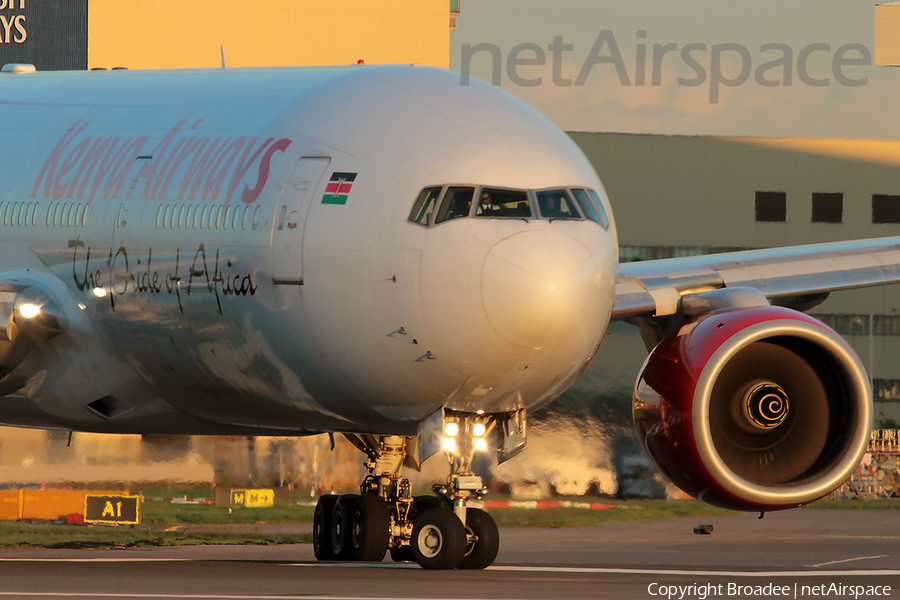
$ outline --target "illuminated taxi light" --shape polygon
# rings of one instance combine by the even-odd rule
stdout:
[[[451,438],[444,438],[442,444],[443,450],[450,452],[456,452],[456,445],[455,441]]]
[[[484,424],[478,423],[476,423],[473,427],[473,432],[476,437],[480,437],[484,435],[486,429]]]
[[[101,298],[106,297],[107,293],[105,289],[101,287],[98,287],[93,289],[93,294],[97,297]]]
[[[459,428],[457,424],[452,422],[446,424],[445,429],[445,434],[450,437],[454,437],[459,433]]]
[[[481,438],[479,438],[474,440],[474,446],[475,450],[480,451],[487,451],[487,441]]]
[[[22,317],[29,319],[33,318],[40,314],[41,310],[40,306],[34,305],[36,304],[26,303],[19,308],[19,312]]]

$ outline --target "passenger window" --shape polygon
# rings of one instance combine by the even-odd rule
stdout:
[[[200,221],[199,226],[201,229],[205,229],[206,225],[209,215],[209,205],[204,205],[201,212],[200,217]]]
[[[253,214],[252,223],[252,229],[255,230],[257,229],[260,221],[261,215],[261,207],[257,206],[254,210]]]
[[[241,225],[242,229],[246,230],[249,224],[250,216],[251,214],[249,210],[249,206],[244,208],[242,221]]]
[[[17,202],[13,202],[12,209],[10,219],[10,225],[17,225],[17,217],[19,206]]]
[[[442,188],[440,187],[424,188],[418,197],[410,214],[409,220],[427,226],[431,224],[431,218],[433,213]]]
[[[435,223],[439,223],[456,218],[465,217],[469,216],[474,194],[474,187],[449,187],[446,193],[440,209],[436,218]]]
[[[197,206],[192,204],[187,207],[185,222],[185,228],[191,228],[193,222],[194,216],[194,212]]]
[[[48,205],[48,209],[46,219],[46,225],[49,226],[51,225],[53,212],[53,203],[52,203]]]
[[[562,189],[535,192],[540,212],[542,217],[548,219],[580,219],[581,217],[574,205],[566,190]]]
[[[165,210],[163,221],[163,228],[167,228],[170,227],[171,220],[172,214],[172,205],[168,204],[170,205],[166,205]]]
[[[609,225],[609,220],[604,210],[603,205],[595,191],[591,189],[587,189],[588,193],[592,200],[600,218],[600,224],[607,230]]]
[[[233,219],[231,225],[233,230],[237,230],[239,228],[241,221],[241,212],[239,208],[235,208],[233,215]]]
[[[284,229],[283,228],[286,216],[286,206],[283,206],[280,213],[279,218],[278,225],[277,229],[280,231]]]
[[[526,192],[519,190],[510,190],[491,188],[481,188],[478,204],[476,211],[476,217],[494,218],[501,217],[527,218],[532,216]]]
[[[578,188],[570,190],[586,218],[595,222],[606,228],[607,224],[604,218],[598,213],[586,191],[583,189],[576,189]]]
[[[225,212],[223,223],[222,225],[224,229],[228,229],[232,218],[233,208],[232,206],[228,206]]]

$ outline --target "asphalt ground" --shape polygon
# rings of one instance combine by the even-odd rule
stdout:
[[[494,566],[484,571],[428,572],[410,563],[316,563],[310,545],[274,546],[212,546],[123,550],[0,550],[0,598],[123,598],[260,599],[293,598],[341,600],[377,598],[503,599],[586,598],[671,598],[705,600],[709,598],[871,598],[900,597],[900,511],[806,509],[766,515],[762,521],[751,515],[603,523],[583,528],[501,528],[501,551]],[[694,526],[712,523],[714,532],[706,536],[693,533]]]

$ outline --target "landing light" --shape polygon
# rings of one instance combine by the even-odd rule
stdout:
[[[27,303],[20,306],[19,311],[20,315],[25,318],[30,319],[35,317],[40,314],[41,310],[40,306],[31,303]]]
[[[487,450],[487,441],[481,438],[479,438],[474,441],[474,446],[475,450],[479,451],[483,451]]]
[[[444,438],[442,444],[443,450],[450,452],[456,452],[456,445],[455,441],[451,438]]]
[[[476,423],[473,427],[473,432],[476,437],[480,437],[484,435],[485,431],[485,425],[481,423]]]
[[[101,298],[106,297],[107,293],[105,289],[101,287],[97,287],[92,290],[93,294],[97,297]]]
[[[456,436],[459,432],[459,428],[457,424],[452,422],[446,424],[445,429],[445,434],[451,438]]]

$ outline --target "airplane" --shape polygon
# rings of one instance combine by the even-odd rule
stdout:
[[[460,85],[457,73],[414,65],[148,71],[37,72],[31,65],[4,65],[0,78],[4,158],[0,173],[0,335],[0,422],[8,425],[106,433],[193,435],[345,435],[368,459],[359,494],[321,495],[314,514],[314,551],[318,560],[413,560],[426,569],[483,569],[494,563],[501,539],[491,515],[469,504],[487,492],[471,465],[476,452],[495,452],[501,463],[525,449],[528,416],[563,393],[590,364],[612,319],[639,326],[650,353],[633,388],[636,435],[661,472],[687,493],[716,506],[759,513],[801,506],[824,496],[846,480],[864,454],[872,425],[872,394],[864,367],[837,333],[803,313],[834,291],[900,281],[900,237],[618,265],[617,235],[609,200],[593,167],[569,137],[528,104],[483,82]],[[415,495],[402,471],[442,452],[451,474],[429,494]]]

